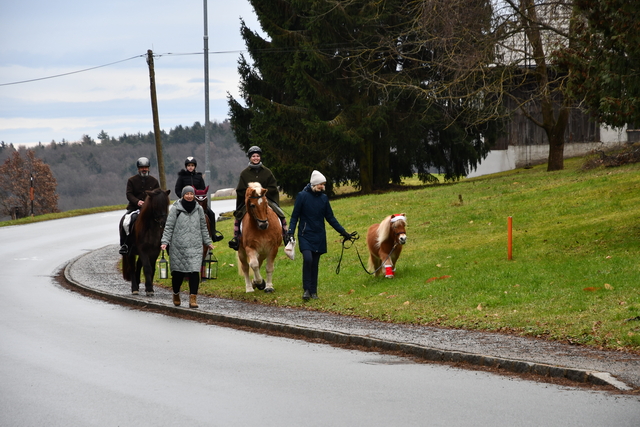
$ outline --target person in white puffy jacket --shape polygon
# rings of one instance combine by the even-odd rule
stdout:
[[[182,190],[182,198],[175,203],[168,216],[161,241],[161,249],[166,250],[169,246],[170,268],[172,277],[173,299],[174,305],[178,306],[181,304],[179,292],[183,281],[188,275],[190,296],[189,303],[189,308],[198,308],[197,301],[197,296],[200,280],[200,269],[202,261],[202,250],[204,244],[213,250],[213,244],[206,225],[205,213],[203,209],[195,200],[195,189],[191,186],[185,186]]]

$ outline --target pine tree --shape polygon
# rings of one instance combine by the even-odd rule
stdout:
[[[311,170],[318,169],[329,178],[328,184],[354,184],[367,194],[418,172],[423,181],[434,179],[429,170],[440,168],[451,180],[464,175],[488,152],[489,140],[463,121],[453,124],[445,123],[441,107],[422,102],[408,91],[399,90],[391,85],[380,87],[362,78],[363,74],[400,74],[401,68],[397,53],[376,51],[376,60],[363,61],[359,53],[380,44],[400,20],[396,14],[398,1],[376,2],[357,0],[342,3],[340,7],[318,0],[251,0],[268,41],[242,24],[242,31],[253,66],[242,55],[239,65],[244,106],[233,97],[229,98],[231,121],[238,142],[246,151],[252,144],[263,148],[265,162],[274,172],[285,193],[295,195],[308,180]],[[425,73],[405,73],[417,85]]]

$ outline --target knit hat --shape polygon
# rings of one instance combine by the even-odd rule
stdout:
[[[311,175],[310,182],[311,185],[314,186],[319,184],[326,183],[326,179],[324,175],[318,171],[314,170]]]
[[[184,197],[186,193],[190,192],[195,194],[195,191],[193,187],[191,186],[185,186],[182,190],[181,197]]]

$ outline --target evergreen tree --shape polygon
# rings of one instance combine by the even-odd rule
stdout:
[[[442,109],[421,101],[410,93],[390,86],[381,87],[360,78],[363,73],[402,74],[416,85],[425,77],[424,72],[410,74],[410,63],[401,64],[397,55],[386,51],[372,61],[361,61],[360,52],[379,44],[400,21],[396,13],[398,0],[381,3],[358,0],[342,3],[340,7],[318,0],[251,0],[268,41],[242,24],[242,31],[253,66],[242,55],[239,62],[242,94],[245,106],[233,98],[229,98],[231,122],[238,143],[246,150],[252,145],[259,145],[265,153],[265,161],[272,168],[285,192],[294,196],[308,179],[312,169],[321,170],[333,184],[355,183],[365,194],[419,172],[422,180],[434,179],[429,170],[441,169],[451,180],[466,174],[488,151],[488,139],[461,121],[452,125],[443,120]],[[450,103],[448,110],[456,108]]]
[[[570,51],[560,58],[568,61],[577,70],[571,75],[570,86],[571,91],[577,98],[584,97],[585,103],[598,120],[611,126],[623,126],[627,124],[640,126],[640,22],[637,3],[626,0],[574,0],[582,19],[576,20],[576,39]]]

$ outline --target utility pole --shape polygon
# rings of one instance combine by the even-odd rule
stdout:
[[[205,182],[205,186],[210,182],[209,178],[210,174],[209,165],[209,131],[210,127],[209,116],[209,85],[208,40],[208,23],[207,0],[203,0],[204,12],[204,63],[205,107],[205,172],[204,176]]]
[[[32,172],[30,175],[30,191],[31,211],[31,217],[34,217],[34,202],[35,196],[34,181],[34,177]]]
[[[160,186],[163,190],[167,188],[166,184],[163,154],[162,145],[158,114],[157,101],[153,55],[152,50],[147,50],[147,61],[149,68],[151,99],[153,118],[156,147],[157,161],[158,159],[159,179]]]

